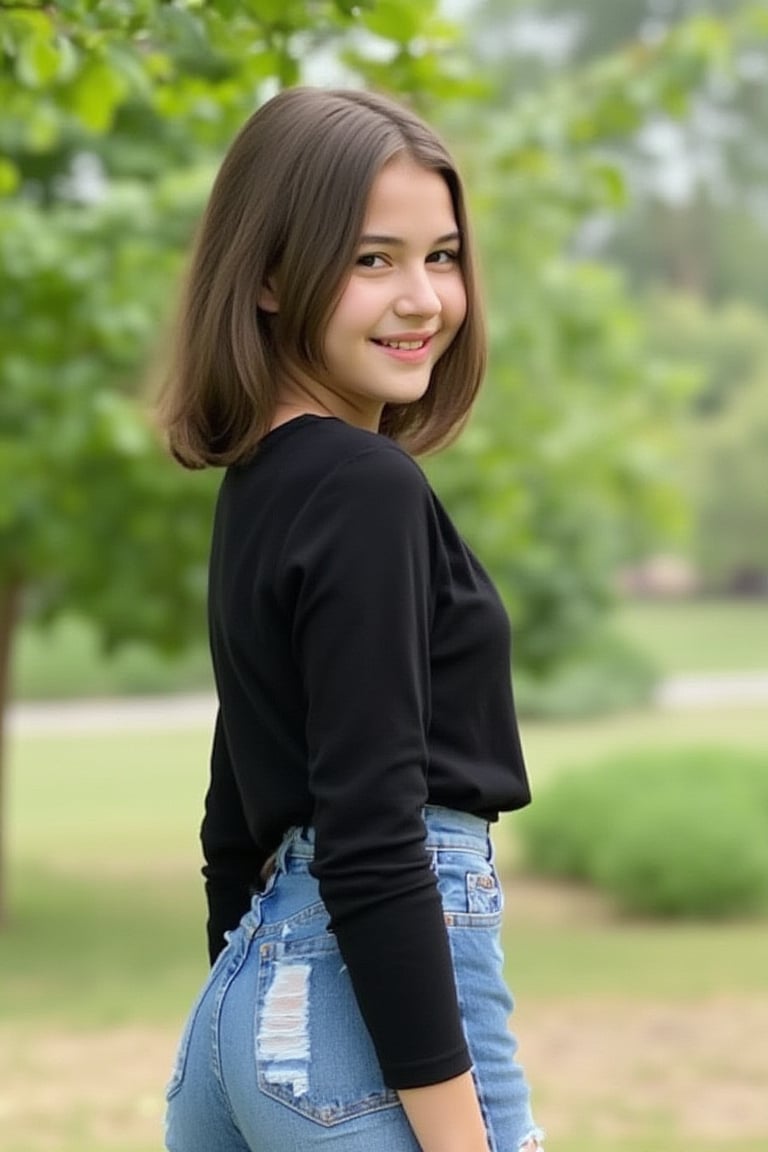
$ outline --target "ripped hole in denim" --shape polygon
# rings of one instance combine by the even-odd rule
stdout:
[[[264,1080],[270,1084],[290,1086],[297,1097],[307,1094],[310,1051],[308,1027],[308,992],[310,972],[310,964],[284,962],[275,967],[273,981],[267,992],[257,1040],[258,1056],[262,1066]]]

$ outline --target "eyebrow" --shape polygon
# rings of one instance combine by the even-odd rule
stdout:
[[[361,237],[359,241],[360,246],[378,245],[391,246],[404,246],[405,242],[403,239],[391,236],[366,234]],[[451,242],[460,241],[461,236],[459,231],[454,231],[439,237],[433,241],[433,245],[437,245]]]

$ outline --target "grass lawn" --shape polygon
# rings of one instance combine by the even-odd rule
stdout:
[[[0,1054],[0,1132],[0,1146],[12,1152],[146,1152],[160,1147],[162,1089],[182,1015],[204,971],[203,912],[197,836],[209,736],[203,728],[172,732],[16,737],[12,746],[9,798],[11,924],[0,940]],[[497,834],[508,887],[506,943],[510,979],[520,1003],[518,1028],[543,1119],[559,1152],[725,1152],[764,1149],[768,1138],[768,1108],[763,1123],[748,1111],[759,1079],[768,1077],[768,925],[761,923],[666,925],[621,922],[589,894],[529,881],[514,870],[514,818],[505,818]],[[534,783],[617,748],[707,743],[768,749],[764,709],[733,709],[698,712],[644,712],[596,721],[551,725],[525,724],[524,739]],[[740,1123],[738,1145],[728,1131],[731,1104]]]
[[[768,751],[768,705],[759,704],[752,706],[709,707],[674,710],[649,709],[561,723],[543,723],[526,719],[521,724],[523,742],[534,786],[544,784],[551,774],[565,768],[587,766],[618,750],[635,749],[704,746]]]
[[[709,600],[670,602],[638,601],[627,602],[620,606],[616,617],[619,631],[639,649],[653,658],[662,674],[768,671],[768,599],[756,600]]]

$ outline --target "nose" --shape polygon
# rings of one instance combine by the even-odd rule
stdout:
[[[407,271],[404,276],[394,308],[396,314],[404,318],[409,316],[432,317],[442,312],[442,302],[428,271],[424,265]]]

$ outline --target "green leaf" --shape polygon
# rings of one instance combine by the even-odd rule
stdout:
[[[91,59],[84,66],[70,92],[70,107],[81,122],[92,131],[103,134],[112,124],[116,109],[126,92],[126,84],[122,76],[113,69],[103,60]]]
[[[18,45],[15,70],[17,78],[25,86],[32,88],[44,87],[57,77],[62,65],[62,52],[53,39],[51,28],[47,21],[35,26],[30,26],[27,34]]]
[[[14,163],[8,159],[0,157],[0,196],[7,196],[14,192],[19,185],[20,181],[19,171]]]
[[[407,44],[424,32],[426,23],[433,5],[426,3],[415,4],[410,0],[382,0],[374,7],[362,14],[361,22],[374,34],[398,44]]]

